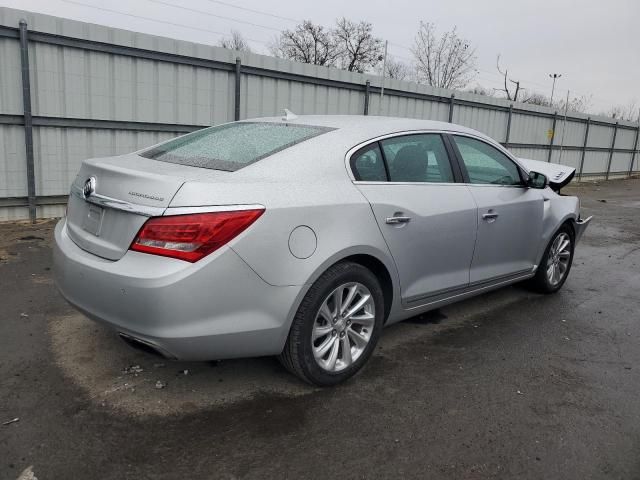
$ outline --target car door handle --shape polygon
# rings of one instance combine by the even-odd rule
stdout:
[[[387,217],[385,221],[388,224],[402,224],[410,222],[411,218],[412,217],[402,216],[394,216],[392,217]]]
[[[483,219],[489,221],[494,220],[498,218],[499,214],[491,211],[489,211],[489,212],[482,215]]]

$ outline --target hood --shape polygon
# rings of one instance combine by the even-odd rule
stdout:
[[[550,163],[542,161],[521,158],[517,158],[519,162],[528,172],[532,171],[544,174],[548,179],[549,185],[554,191],[558,191],[572,180],[575,174],[575,168],[564,165]]]

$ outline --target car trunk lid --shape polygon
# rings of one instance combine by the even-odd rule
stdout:
[[[70,238],[82,249],[109,260],[117,260],[125,254],[138,231],[149,217],[161,215],[185,181],[202,177],[201,170],[182,166],[159,162],[141,157],[135,154],[87,160],[82,164],[80,171],[72,185],[67,212],[67,224]]]

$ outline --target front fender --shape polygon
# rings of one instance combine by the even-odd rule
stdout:
[[[543,217],[543,229],[540,244],[538,250],[536,265],[539,265],[543,255],[551,239],[564,223],[571,220],[574,226],[579,217],[579,198],[572,196],[562,196],[555,193],[548,187],[543,193],[544,202]],[[576,230],[576,239],[578,237]]]

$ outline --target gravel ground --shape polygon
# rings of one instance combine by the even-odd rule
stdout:
[[[560,294],[549,296],[536,295],[516,285],[424,315],[386,329],[379,346],[366,369],[345,385],[320,391],[302,384],[288,374],[271,358],[203,363],[165,362],[130,349],[111,332],[88,321],[64,302],[51,282],[51,240],[54,221],[0,224],[0,479],[17,479],[28,466],[39,480],[81,478],[101,479],[252,478],[439,478],[624,479],[640,477],[640,179],[573,186],[566,193],[581,195],[584,214],[595,216],[576,253],[571,275]]]

